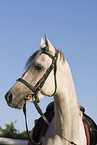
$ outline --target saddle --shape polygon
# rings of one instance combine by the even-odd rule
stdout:
[[[97,126],[93,120],[83,112],[85,111],[83,107],[80,107],[80,110],[83,114],[83,123],[84,125],[87,138],[87,145],[97,145]],[[36,124],[33,131],[32,138],[34,141],[40,145],[42,145],[41,139],[44,137],[45,137],[45,136],[48,126],[44,120],[43,120],[41,116],[36,122]],[[48,106],[45,113],[44,114],[48,120],[50,123],[54,115],[54,102],[51,102]],[[31,141],[29,141],[28,145],[33,145]]]

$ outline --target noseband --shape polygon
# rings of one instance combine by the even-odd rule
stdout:
[[[62,138],[64,139],[71,144],[76,145],[75,143],[69,140],[63,136],[61,135],[60,134],[49,122],[43,113],[41,109],[38,104],[39,103],[39,99],[37,93],[38,95],[38,93],[45,83],[45,82],[52,70],[54,70],[54,75],[55,89],[54,93],[52,95],[48,95],[49,97],[53,96],[56,92],[57,88],[56,73],[56,64],[58,57],[58,51],[56,50],[55,56],[53,56],[45,51],[41,52],[49,56],[52,60],[52,62],[48,69],[46,71],[41,78],[35,85],[34,87],[29,83],[25,80],[21,78],[20,77],[17,81],[21,82],[23,84],[29,88],[33,93],[32,96],[32,100],[34,100],[33,102],[38,112],[46,123],[47,123],[50,128],[52,128],[53,131]],[[29,134],[27,122],[26,111],[26,100],[25,98],[25,103],[23,109],[23,110],[25,117],[26,128],[28,136],[31,142],[35,145],[39,145],[43,142],[42,141],[41,139],[39,143],[35,143],[33,139],[31,138]]]

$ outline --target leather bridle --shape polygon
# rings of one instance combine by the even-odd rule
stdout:
[[[51,95],[47,95],[49,96],[53,96],[56,92],[57,88],[56,75],[56,65],[58,54],[57,50],[55,56],[53,56],[50,54],[44,51],[42,53],[46,54],[47,55],[52,59],[52,63],[43,75],[40,80],[36,83],[34,87],[29,83],[25,80],[21,78],[20,77],[17,81],[21,82],[22,83],[30,89],[33,93],[32,97],[35,97],[35,101],[39,102],[39,100],[37,96],[38,93],[43,86],[51,71],[54,69],[54,76],[55,86],[55,90],[53,94]]]
[[[18,79],[17,81],[18,81],[25,85],[26,86],[33,92],[32,97],[33,97],[32,100],[35,100],[33,102],[38,112],[46,123],[47,123],[50,128],[52,128],[53,132],[54,130],[56,134],[62,138],[63,138],[71,144],[76,145],[75,143],[69,140],[63,136],[61,135],[60,134],[49,122],[43,113],[41,109],[38,104],[39,103],[39,99],[37,95],[38,93],[45,83],[45,82],[52,70],[54,70],[54,75],[55,89],[53,94],[52,95],[48,95],[49,97],[53,96],[56,92],[57,88],[56,73],[56,69],[57,71],[56,66],[57,68],[56,64],[58,57],[58,51],[55,49],[56,50],[55,55],[56,56],[53,56],[49,53],[45,51],[41,52],[49,56],[52,60],[52,62],[48,69],[46,71],[41,78],[35,85],[34,87],[29,83],[25,80],[21,78]],[[28,136],[31,142],[35,145],[40,145],[42,141],[42,139],[40,142],[36,143],[34,141],[30,136],[29,134],[27,122],[26,111],[26,100],[25,98],[25,103],[23,109],[24,114],[25,116],[26,130],[27,130]]]

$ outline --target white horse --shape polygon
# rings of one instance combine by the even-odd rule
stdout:
[[[68,139],[68,140],[73,142],[78,145],[87,145],[87,140],[83,123],[82,118],[80,114],[79,106],[72,77],[70,69],[68,64],[61,51],[57,50],[50,42],[47,38],[45,35],[45,42],[41,37],[40,49],[41,47],[41,49],[32,55],[29,59],[27,63],[27,69],[20,80],[9,90],[5,97],[9,106],[20,109],[23,108],[26,99],[26,103],[35,101],[36,96],[39,100],[47,96],[49,96],[53,94],[54,98],[54,110],[55,114],[51,122],[52,126],[54,127],[57,132],[54,132],[49,126],[48,128],[44,139],[42,144],[45,145],[68,145],[72,144],[64,139],[64,138]],[[47,75],[46,72],[46,71],[50,72]],[[46,79],[43,79],[45,76],[46,73]],[[52,69],[50,69],[51,67],[52,65]]]

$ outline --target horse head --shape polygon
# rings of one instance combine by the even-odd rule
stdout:
[[[47,38],[45,35],[45,42],[41,37],[40,50],[36,51],[28,60],[26,64],[26,70],[22,77],[23,78],[18,79],[18,80],[10,90],[6,93],[5,98],[9,106],[15,108],[22,109],[25,103],[26,101],[26,103],[35,101],[36,97],[39,99],[37,100],[39,100],[45,97],[45,96],[49,96],[54,94],[56,90],[57,83],[56,82],[56,69],[57,57],[58,53],[56,49],[50,42]]]

